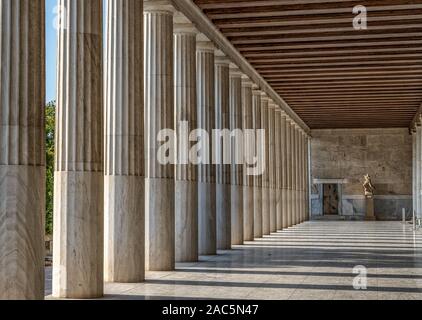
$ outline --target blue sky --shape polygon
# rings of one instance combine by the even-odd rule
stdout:
[[[54,9],[57,5],[57,0],[46,0],[46,101],[48,102],[56,99],[56,44],[57,42],[56,31],[54,27],[54,22],[55,16]]]

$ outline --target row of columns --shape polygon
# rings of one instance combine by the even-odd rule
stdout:
[[[105,52],[103,56],[102,0],[58,0],[67,17],[60,23],[58,47],[56,156],[54,210],[53,296],[64,298],[95,298],[103,295],[103,282],[142,282],[146,270],[157,271],[175,270],[175,262],[194,262],[201,255],[210,255],[295,225],[308,219],[308,136],[277,105],[248,78],[181,14],[176,12],[170,1],[144,0],[144,6],[137,0],[108,0]],[[44,0],[3,0],[1,4],[1,29],[0,54],[2,59],[0,114],[0,194],[1,198],[0,215],[0,299],[42,299],[44,294],[43,245],[45,163],[44,154]],[[190,156],[182,153],[167,155],[169,159],[177,158],[179,164],[164,164],[158,160],[163,143],[169,142],[162,129],[190,132],[199,127],[210,133],[216,128],[241,129],[265,129],[265,136],[258,146],[265,145],[263,176],[247,176],[247,166],[233,161],[231,165],[196,164],[182,161]],[[219,143],[215,151],[204,157],[223,156],[226,151]],[[193,142],[176,140],[180,151]],[[194,138],[203,141],[207,138],[199,131]]]

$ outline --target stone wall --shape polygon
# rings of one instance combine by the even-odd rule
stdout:
[[[378,220],[397,220],[402,218],[402,209],[406,209],[407,217],[410,218],[412,210],[412,139],[407,129],[332,129],[328,130],[313,130],[312,135],[311,149],[312,155],[312,179],[341,179],[345,181],[340,185],[341,199],[341,214],[351,219],[361,219],[365,214],[365,202],[362,184],[364,174],[369,173],[375,186],[375,212]],[[313,185],[312,192],[312,212],[313,216],[322,214],[321,193],[321,185]]]

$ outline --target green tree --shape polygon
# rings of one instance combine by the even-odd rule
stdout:
[[[53,204],[54,182],[55,142],[55,114],[56,106],[54,101],[47,103],[46,110],[46,123],[45,121],[46,129],[46,225],[45,227],[47,235],[52,235],[53,229]]]

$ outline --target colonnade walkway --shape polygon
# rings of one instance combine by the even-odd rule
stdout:
[[[175,272],[147,272],[147,282],[138,284],[105,284],[105,299],[278,299],[282,300],[315,299],[319,300],[336,299],[422,299],[422,231],[413,232],[412,227],[398,222],[357,222],[335,221],[311,221],[241,246],[236,246],[232,251],[220,251],[218,256],[201,257],[200,263],[178,264]],[[367,270],[367,290],[356,290],[352,284],[364,284],[364,282],[355,280],[357,275],[352,272],[356,266],[364,266]],[[51,294],[51,269],[47,269],[47,294]]]

